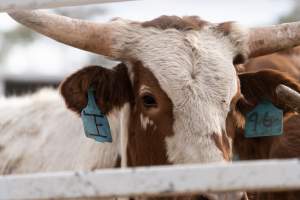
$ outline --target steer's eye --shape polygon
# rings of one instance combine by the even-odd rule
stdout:
[[[152,107],[156,107],[157,105],[157,103],[154,97],[150,94],[144,94],[142,97],[144,107],[148,108]]]

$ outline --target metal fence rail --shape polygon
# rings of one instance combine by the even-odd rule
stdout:
[[[0,0],[0,12],[4,12],[8,11],[12,9],[32,9],[53,8],[60,7],[73,6],[95,4],[113,2],[132,1],[134,0]]]
[[[300,160],[287,160],[283,161],[275,160],[268,161],[244,162],[240,162],[228,165],[224,164],[194,165],[171,166],[128,169],[119,169],[105,170],[90,172],[70,172],[50,173],[4,176],[0,178],[0,199],[4,200],[15,199],[13,200],[30,199],[43,199],[91,197],[109,197],[128,196],[169,195],[190,193],[213,192],[223,192],[227,191],[252,190],[260,191],[269,190],[283,190],[300,189]]]

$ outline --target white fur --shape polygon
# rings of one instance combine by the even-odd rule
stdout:
[[[119,117],[116,111],[108,116],[112,131],[113,143],[101,144],[85,137],[83,130],[82,123],[79,117],[67,109],[62,98],[56,90],[49,89],[45,89],[35,94],[22,97],[4,98],[0,98],[0,146],[4,147],[0,152],[0,174],[6,173],[26,173],[70,170],[89,170],[99,168],[105,168],[114,167],[118,155],[119,137],[117,133],[119,129],[118,124]],[[10,170],[7,169],[10,165]]]
[[[154,123],[148,116],[144,116],[141,112],[140,116],[140,120],[142,128],[145,130],[149,127],[147,126],[153,126],[154,124]]]
[[[244,193],[245,192],[234,192],[230,193],[216,193],[218,194],[210,193],[206,194],[206,196],[210,198],[212,200],[239,200],[243,197]]]
[[[192,69],[187,69],[189,73],[193,74],[194,78],[189,78],[187,73],[186,82],[181,88],[182,92],[178,92],[180,89],[172,89],[168,92],[171,98],[178,100],[178,103],[174,103],[175,111],[174,109],[175,121],[174,126],[175,136],[171,137],[167,139],[169,160],[176,163],[198,163],[222,161],[224,159],[220,151],[211,137],[212,133],[221,134],[225,129],[225,121],[230,108],[229,106],[232,99],[237,92],[237,77],[232,61],[234,55],[231,51],[229,41],[222,38],[218,38],[207,30],[202,30],[202,32],[196,32],[188,34],[186,38],[195,49],[193,59],[189,67]]]
[[[121,143],[121,167],[123,168],[127,167],[127,151],[128,137],[129,135],[128,130],[130,115],[130,104],[128,103],[126,103],[123,107],[121,111],[121,129],[120,133]]]
[[[129,62],[124,62],[127,68],[128,73],[130,81],[131,81],[131,84],[135,83],[134,82],[134,76],[133,67],[131,63]]]

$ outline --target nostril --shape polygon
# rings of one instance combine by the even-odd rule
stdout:
[[[244,193],[244,194],[241,199],[242,200],[249,200],[247,193]],[[251,198],[249,199],[257,199],[257,197],[255,195]]]
[[[197,198],[197,200],[211,200],[205,196],[201,195],[200,194]]]

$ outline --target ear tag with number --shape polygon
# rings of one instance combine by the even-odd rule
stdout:
[[[274,106],[270,101],[263,101],[255,107],[255,109],[248,113],[246,116],[245,133],[245,137],[248,138],[262,137],[269,136],[277,136],[282,135],[283,129],[283,111]]]
[[[83,123],[85,133],[88,138],[91,138],[99,142],[112,142],[112,137],[111,135],[109,123],[107,118],[101,111],[97,105],[95,101],[94,94],[94,88],[93,90],[92,88],[88,90],[88,103],[86,107],[82,110],[81,115],[81,116]]]

